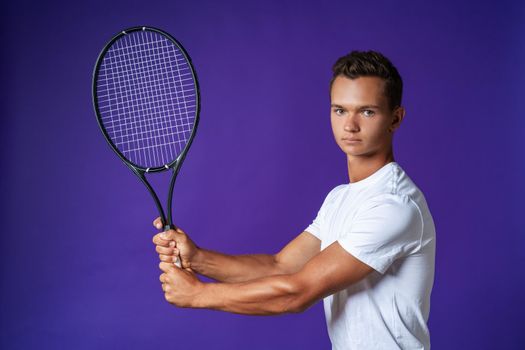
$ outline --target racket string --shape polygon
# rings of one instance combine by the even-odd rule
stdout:
[[[195,122],[197,97],[195,84],[187,83],[194,81],[192,71],[183,54],[173,43],[159,34],[145,31],[126,35],[109,49],[102,64],[97,85],[102,122],[117,148],[135,164],[151,168],[165,165],[174,161],[184,148],[190,136]]]

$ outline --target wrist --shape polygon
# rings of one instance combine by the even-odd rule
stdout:
[[[202,262],[205,261],[204,252],[202,248],[196,247],[196,251],[193,256],[190,263],[190,268],[197,273],[201,274],[202,272],[201,265],[202,267]]]
[[[214,295],[212,290],[215,285],[214,283],[208,283],[200,282],[199,291],[194,297],[192,301],[192,308],[199,308],[214,309],[213,300],[209,297]]]

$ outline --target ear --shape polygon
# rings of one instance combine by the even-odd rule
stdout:
[[[397,129],[400,125],[405,115],[406,111],[403,107],[399,106],[394,109],[393,114],[393,118],[391,124],[388,131],[392,132]]]

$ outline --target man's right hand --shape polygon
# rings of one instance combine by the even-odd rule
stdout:
[[[164,262],[174,263],[179,255],[181,261],[182,267],[186,269],[191,268],[192,263],[198,253],[199,249],[186,234],[186,233],[179,228],[175,230],[170,230],[156,234],[153,238],[153,242],[156,246],[156,250],[159,255],[160,260]],[[156,218],[152,224],[158,229],[162,229],[163,227],[162,222],[160,218]]]

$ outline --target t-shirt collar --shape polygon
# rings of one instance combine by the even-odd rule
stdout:
[[[397,162],[389,162],[372,174],[365,178],[361,180],[356,182],[352,182],[348,183],[349,190],[350,189],[359,189],[365,186],[369,185],[374,182],[392,169],[393,166],[397,166]]]

